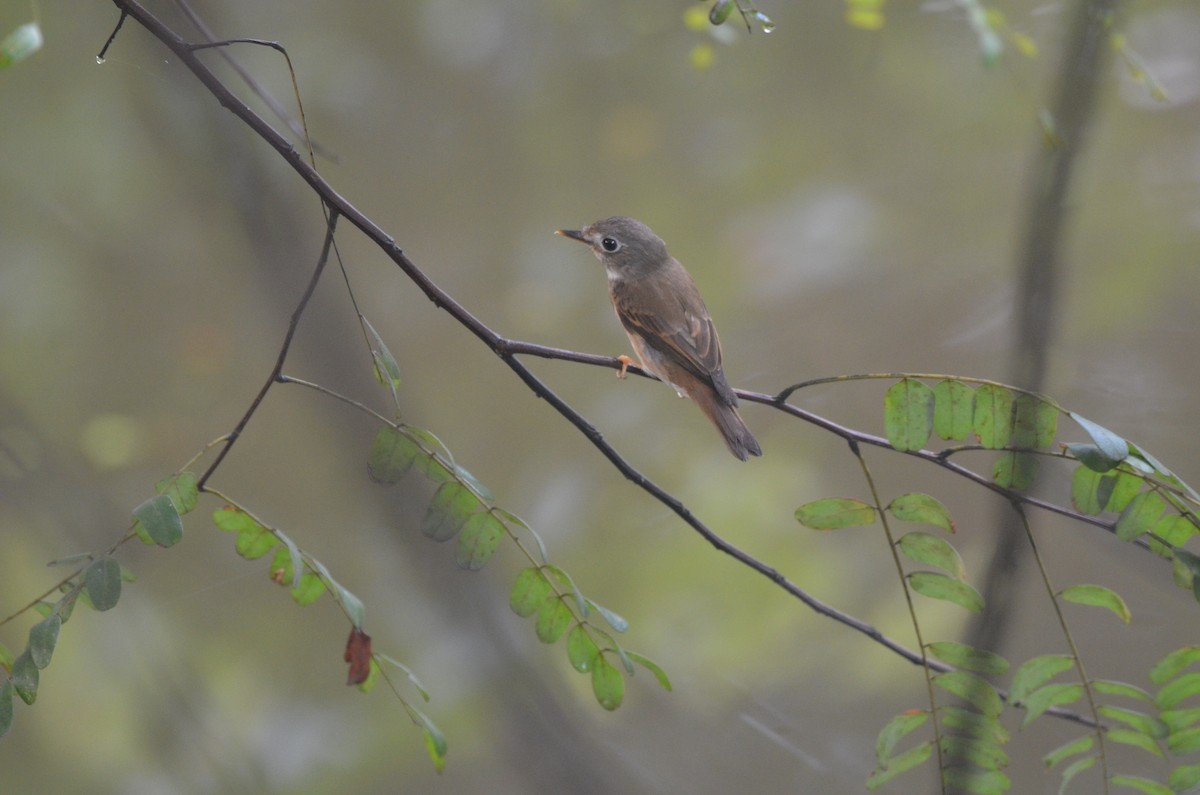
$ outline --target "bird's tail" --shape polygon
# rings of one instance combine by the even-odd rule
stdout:
[[[735,406],[726,404],[715,399],[706,401],[698,401],[698,405],[719,430],[730,451],[740,460],[745,461],[750,456],[762,456],[762,450],[759,444],[739,415]]]

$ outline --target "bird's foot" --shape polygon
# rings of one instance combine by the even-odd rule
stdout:
[[[625,355],[621,355],[616,358],[621,362],[621,366],[619,370],[616,374],[616,378],[624,380],[627,376],[627,368],[631,365],[638,367],[640,369],[644,369],[641,364],[641,363]]]

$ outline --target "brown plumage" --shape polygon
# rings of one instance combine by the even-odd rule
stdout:
[[[671,385],[681,397],[691,398],[719,430],[731,452],[741,460],[762,455],[761,447],[737,413],[737,398],[724,375],[720,344],[716,328],[692,278],[678,261],[670,256],[663,241],[648,227],[635,219],[617,216],[593,223],[581,230],[558,230],[558,234],[586,243],[605,266],[614,308],[644,369]]]

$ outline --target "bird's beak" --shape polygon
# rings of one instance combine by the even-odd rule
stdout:
[[[588,243],[581,230],[557,229],[555,234],[581,242]]]

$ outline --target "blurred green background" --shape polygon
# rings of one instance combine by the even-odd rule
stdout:
[[[384,687],[366,696],[344,687],[346,621],[328,599],[302,610],[206,518],[222,504],[205,497],[171,552],[128,544],[119,557],[139,578],[110,613],[76,612],[31,709],[18,703],[12,733],[0,743],[0,791],[17,793],[634,792],[859,792],[872,765],[876,731],[898,710],[922,706],[924,686],[914,667],[803,606],[712,548],[610,467],[593,447],[344,223],[338,241],[362,309],[400,361],[405,420],[435,432],[506,508],[528,519],[585,592],[632,621],[624,642],[670,672],[672,694],[640,672],[615,714],[600,709],[559,645],[544,647],[506,601],[523,559],[505,544],[482,574],[469,574],[417,530],[431,490],[415,476],[389,491],[368,482],[364,462],[375,425],[364,415],[300,387],[275,388],[213,481],[309,550],[365,602],[375,647],[409,664],[434,697],[426,709],[451,741],[446,773],[434,775],[419,733]],[[1035,60],[1009,52],[988,70],[964,14],[953,2],[891,3],[881,32],[848,27],[842,2],[762,4],[778,29],[717,41],[683,24],[690,3],[442,0],[383,4],[210,2],[196,7],[218,34],[279,40],[294,61],[311,134],[337,158],[318,165],[342,195],[386,229],[425,272],[492,328],[509,337],[612,356],[627,352],[596,260],[551,231],[622,213],[647,221],[693,273],[721,330],[730,382],[765,393],[814,376],[877,371],[943,372],[1003,379],[1010,370],[1015,267],[1040,129],[1074,2],[1002,2],[1008,21],[1039,44]],[[46,48],[0,77],[0,616],[14,612],[62,575],[45,561],[111,545],[154,483],[235,424],[269,371],[324,234],[318,202],[284,162],[226,111],[144,29],[127,23],[102,66],[95,57],[118,17],[110,3],[68,1],[38,5]],[[1198,482],[1200,195],[1200,7],[1182,1],[1127,3],[1122,23],[1129,42],[1170,94],[1157,103],[1115,58],[1101,85],[1099,114],[1073,186],[1048,393],[1144,446],[1189,481]],[[715,529],[816,595],[913,645],[889,556],[877,530],[812,534],[791,518],[796,505],[825,495],[864,496],[858,465],[832,436],[754,404],[742,409],[766,456],[741,466],[697,411],[660,385],[566,362],[532,361],[530,366],[638,466]],[[1143,684],[1151,661],[1193,637],[1197,608],[1160,562],[1089,528],[1034,515],[1057,585],[1100,581],[1127,596],[1134,624],[1083,607],[1072,613],[1091,675]],[[387,410],[338,273],[326,272],[284,370]],[[942,472],[872,452],[884,494],[932,490],[954,511],[969,575],[985,568],[995,497]],[[833,420],[878,433],[882,384],[804,390],[795,402]],[[1079,731],[1044,719],[1012,742],[1014,792],[1057,792],[1038,758]],[[1063,650],[1034,577],[1027,576],[1008,657]],[[290,79],[278,54],[242,45],[231,52],[277,98],[290,105]],[[962,612],[921,605],[934,637],[958,637]],[[1139,751],[1119,750],[1115,769],[1163,777],[1168,767]],[[15,2],[0,10],[0,31],[29,21],[31,9]],[[0,642],[19,652],[30,622],[0,627]],[[1069,475],[1048,470],[1043,494],[1063,501]],[[894,792],[930,791],[927,769],[897,783]],[[261,107],[211,52],[205,56],[255,108]],[[711,43],[713,67],[693,68],[693,48]],[[173,5],[155,9],[187,32]]]

